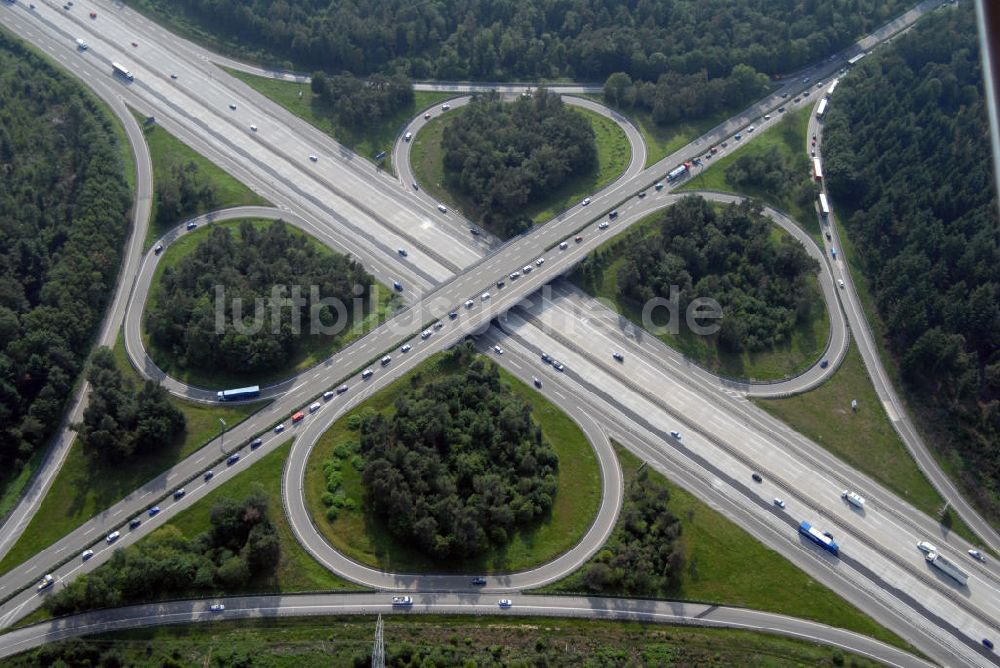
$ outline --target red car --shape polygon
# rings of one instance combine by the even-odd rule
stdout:
[[[94,11],[91,11],[89,14],[90,18],[95,19],[96,19],[97,15],[98,14]]]
[[[578,236],[575,237],[575,242],[579,243],[580,242],[582,241],[583,237],[578,235]]]

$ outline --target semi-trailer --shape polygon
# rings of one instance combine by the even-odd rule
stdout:
[[[233,401],[253,398],[259,396],[260,392],[260,387],[256,385],[247,387],[216,392],[218,401]]]
[[[831,535],[819,531],[813,527],[806,521],[801,521],[799,528],[800,533],[824,549],[835,555],[839,555],[839,547],[834,541]]]
[[[968,579],[968,575],[956,565],[938,553],[936,552],[931,552],[925,555],[926,561],[954,579],[963,586],[967,584]]]

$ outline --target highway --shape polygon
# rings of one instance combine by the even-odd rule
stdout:
[[[380,197],[363,197],[348,192],[355,188],[362,188],[359,180],[352,181],[349,189],[339,182],[333,193],[314,195],[313,188],[329,177],[313,178],[298,165],[293,165],[287,159],[290,150],[285,141],[292,133],[284,133],[279,127],[271,127],[275,134],[281,141],[273,140],[276,144],[281,143],[281,149],[268,156],[267,150],[255,147],[253,152],[247,151],[249,157],[239,153],[240,161],[223,155],[222,160],[229,166],[236,163],[233,169],[239,173],[246,169],[242,164],[271,165],[270,160],[283,160],[287,163],[280,166],[292,176],[283,176],[295,195],[307,189],[295,179],[302,178],[309,180],[309,193],[303,200],[302,209],[313,208],[315,217],[321,218],[332,211],[349,210],[351,220],[366,219],[366,226],[380,226],[378,235],[379,245],[363,257],[368,266],[368,255],[382,255],[382,262],[386,262],[385,255],[392,257],[394,250],[391,241],[399,242],[405,238],[406,242],[416,245],[424,253],[410,253],[414,266],[401,268],[400,276],[403,270],[410,271],[415,289],[428,288],[434,283],[435,276],[461,265],[462,260],[470,260],[462,277],[458,279],[448,279],[427,294],[439,298],[442,309],[446,310],[460,303],[463,298],[477,295],[485,279],[482,274],[490,277],[487,284],[497,276],[502,276],[512,268],[516,268],[525,260],[529,261],[544,248],[548,248],[552,242],[556,243],[569,232],[574,232],[602,211],[600,202],[607,202],[607,208],[627,199],[637,186],[649,185],[655,178],[658,169],[661,175],[663,166],[672,166],[672,162],[680,158],[672,156],[656,167],[641,173],[630,183],[620,183],[594,199],[591,210],[585,211],[579,208],[528,237],[514,241],[484,260],[478,260],[479,253],[485,251],[476,242],[460,241],[457,251],[449,248],[447,253],[436,245],[441,236],[446,234],[451,226],[442,224],[419,225],[419,231],[394,216],[407,207],[400,205],[398,209],[390,202],[380,202],[377,207],[370,203],[387,194],[392,196],[386,199],[399,198],[399,184],[391,187],[384,177],[376,175],[371,179]],[[351,348],[349,356],[335,357],[326,368],[335,371],[323,373],[324,369],[318,369],[316,378],[304,378],[303,380],[315,381],[312,386],[294,388],[259,417],[255,416],[253,425],[247,424],[245,429],[258,428],[270,419],[280,419],[282,409],[303,404],[311,392],[314,397],[319,383],[328,383],[336,378],[334,373],[347,373],[357,367],[351,365],[361,363],[396,345],[410,333],[417,330],[424,321],[412,319],[409,329],[395,335],[374,332],[361,341],[368,346],[368,352],[360,352],[361,348]],[[215,159],[214,151],[224,155],[223,147],[237,148],[240,152],[245,149],[243,136],[237,142],[227,138],[240,124],[219,119],[221,115],[213,103],[205,102],[214,109],[203,108],[196,114],[179,104],[169,107],[166,117],[158,108],[156,112],[158,120],[174,132],[173,123],[177,126],[177,134],[183,138],[191,136],[184,123],[191,121],[187,114],[194,118],[193,124],[204,136],[196,142],[201,150]],[[548,281],[551,276],[568,269],[576,260],[568,254],[558,267],[547,265],[544,272],[539,270],[530,277],[524,277],[518,284],[517,291],[511,284],[508,294],[501,298],[498,293],[495,297],[496,309],[503,310],[521,295],[528,294]],[[283,195],[273,198],[268,190],[277,190],[277,183],[269,180],[277,171],[265,171],[269,183],[264,185],[259,177],[253,177],[252,181],[266,196],[279,203],[294,200],[295,196]],[[718,141],[724,130],[718,128],[683,151],[689,156],[697,147],[699,153]],[[760,108],[747,111],[748,118],[738,118],[724,124],[726,132],[738,129],[760,112]],[[354,166],[337,164],[337,168],[331,168],[329,173],[339,180],[341,176],[356,177]],[[477,312],[476,316],[461,319],[474,328],[483,328],[490,318]],[[247,97],[240,97],[237,103],[238,110],[259,102],[252,93],[241,92]],[[590,229],[584,246],[580,247],[582,252],[592,244],[596,245],[597,231]],[[227,93],[216,90],[216,103],[223,97],[232,97],[231,93],[240,86],[227,82],[230,87]],[[183,104],[209,99],[207,95],[189,96]],[[277,124],[285,121],[281,114],[273,113],[268,122]],[[183,108],[184,112],[175,119],[171,118],[169,110]],[[428,207],[414,198],[413,206],[419,211],[423,211]],[[132,91],[143,94],[139,86],[124,86]],[[469,329],[448,333],[453,340],[455,334],[462,335]],[[580,358],[580,368],[585,367],[591,360]],[[326,166],[328,162],[323,154],[317,164]],[[181,67],[176,67],[182,79],[188,76]],[[63,29],[57,36],[63,37],[72,33]],[[217,72],[210,88],[221,80]],[[335,207],[325,206],[328,200],[337,202]],[[140,72],[137,68],[137,84],[143,80]],[[320,142],[326,145],[331,143],[328,139],[320,138]],[[290,127],[297,122],[293,119],[286,119]],[[157,54],[156,62],[167,62],[159,57],[164,54]],[[249,143],[260,143],[255,135]],[[392,343],[383,348],[379,348],[379,343]],[[259,125],[262,135],[265,127],[261,121]],[[762,105],[773,104],[775,100],[768,100]],[[144,45],[150,35],[141,38]],[[434,341],[446,341],[443,335]],[[431,346],[427,346],[427,354],[433,351]],[[164,95],[162,91],[156,90],[155,94]],[[142,108],[142,97],[137,105]],[[337,223],[343,222],[338,218],[333,217]],[[102,7],[101,12],[112,11]],[[652,178],[644,184],[647,175]],[[226,105],[223,98],[219,106]],[[168,478],[165,483],[174,484]],[[260,115],[275,111],[267,110]],[[158,76],[166,78],[161,71]],[[354,162],[345,158],[345,163]],[[25,573],[18,576],[23,580]],[[356,169],[368,168],[362,165]],[[102,521],[107,525],[107,517]],[[255,157],[259,151],[261,157]],[[828,501],[820,504],[829,505]],[[242,128],[243,133],[249,132]],[[473,285],[476,289],[470,290]]]
[[[381,593],[316,594],[222,598],[202,601],[182,601],[126,607],[76,615],[11,631],[0,640],[0,658],[62,639],[101,632],[140,628],[157,625],[202,623],[218,620],[249,620],[310,616],[355,615],[471,614],[476,615],[568,617],[678,624],[707,627],[758,630],[799,640],[823,643],[892,666],[911,668],[935,665],[902,650],[853,632],[801,619],[746,609],[682,602],[562,596],[512,596],[510,609],[499,610],[497,597],[477,593],[455,594],[427,593],[414,596],[412,605],[406,608],[394,607],[389,596]],[[210,605],[220,602],[226,607],[222,612],[211,612]]]

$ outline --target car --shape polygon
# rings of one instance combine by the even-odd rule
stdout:
[[[457,318],[458,314],[456,311],[452,311],[448,313],[449,319],[453,319]]]
[[[161,243],[156,245],[154,249],[154,253],[155,255],[159,255],[163,250],[163,244]]]
[[[769,121],[771,119],[771,115],[770,114],[766,114],[762,117],[765,121]]]
[[[412,348],[412,346],[408,343],[403,345],[400,349],[401,353],[405,353],[409,352]]]
[[[994,644],[991,640],[987,638],[983,638],[981,642],[982,642],[983,646],[991,650],[995,649],[994,648]]]
[[[823,82],[821,81],[817,83],[816,86],[817,89],[821,89],[823,86]]]
[[[437,203],[437,208],[440,212],[445,213],[447,213],[447,207],[440,203],[438,205]]]
[[[498,280],[496,283],[496,288],[501,289],[505,287],[505,281],[503,280]]]
[[[509,599],[500,599],[498,603],[499,607],[502,608],[508,608],[512,607],[512,601]]]
[[[281,423],[277,425],[273,428],[274,433],[281,433],[284,431],[285,427],[284,423]]]
[[[397,253],[402,257],[406,257],[409,255],[408,254],[407,250],[403,248],[399,248],[398,250],[397,248]]]
[[[328,390],[323,393],[323,400],[328,401],[333,398],[334,394],[333,390]]]
[[[474,304],[474,300],[469,299],[464,304],[467,309],[469,309],[473,308]]]
[[[381,358],[380,363],[382,366],[386,366],[391,363],[391,359],[392,359],[390,355],[386,355]]]
[[[214,604],[210,606],[210,610],[213,612],[223,612],[225,609],[225,605],[221,603],[217,603],[219,604]]]
[[[482,586],[486,585],[487,581],[484,577],[476,577],[472,579],[471,584],[475,586]]]
[[[237,463],[241,456],[237,453],[230,455],[227,459],[227,466],[231,466]]]
[[[980,550],[974,549],[968,549],[968,554],[977,560],[985,562],[985,557]]]
[[[785,508],[786,506],[785,502],[780,498],[776,497],[775,497],[773,501],[776,506],[780,508]]]
[[[646,194],[646,192],[644,191],[640,191],[637,196],[640,198],[645,198]]]
[[[393,596],[391,600],[393,606],[411,606],[413,602],[412,597],[408,596]]]
[[[408,142],[411,141],[412,137],[412,132],[406,132],[404,136],[404,141]]]
[[[187,491],[183,488],[178,488],[180,489],[175,490],[173,494],[173,496],[174,500],[178,500],[184,497]]]
[[[752,472],[752,478],[754,481],[759,483],[762,482],[762,475],[756,472]]]
[[[563,243],[562,241],[559,245],[560,250],[566,250],[568,247],[568,243],[564,241]]]
[[[683,437],[682,436],[680,432],[675,430],[670,432],[670,436],[674,438],[675,439],[679,440]]]
[[[229,107],[231,110],[236,110],[237,106],[235,103],[231,103],[230,102]]]
[[[129,530],[133,530],[137,528],[141,525],[141,519],[137,518],[134,518],[129,521]]]
[[[345,393],[348,389],[348,385],[344,384],[340,386],[336,389],[337,394],[341,394]]]
[[[188,222],[186,225],[186,229],[189,231],[197,228],[197,223],[193,222]]]
[[[206,483],[207,482],[214,478],[214,471],[210,470],[207,470],[203,475],[203,479]]]
[[[150,508],[149,508],[147,512],[147,513],[149,517],[153,517],[159,513],[160,511],[160,507],[158,506],[154,506]]]
[[[725,148],[728,146],[728,142],[724,141],[719,145],[723,148]]]
[[[398,292],[402,292],[403,290],[403,285],[398,281],[394,281],[393,284],[393,288]]]
[[[795,97],[793,101],[794,102],[799,102],[801,98],[799,97]]]
[[[530,265],[526,265],[522,268],[522,272],[526,275],[530,273],[533,269],[534,268]]]
[[[805,84],[809,83],[810,79],[809,77],[805,77],[802,79],[802,83]]]
[[[541,360],[546,363],[551,363],[552,359],[548,354],[543,352],[542,354],[541,352]]]
[[[612,220],[617,218],[618,216],[618,212],[617,210],[613,210],[609,212],[608,217]]]
[[[734,140],[739,141],[743,138],[742,137],[741,133],[736,133],[734,136]]]
[[[664,184],[662,182],[659,182],[655,183],[654,188],[656,191],[660,191],[664,188]]]
[[[827,359],[822,359],[820,363],[820,367],[824,369],[828,367],[829,363]]]
[[[419,190],[419,187],[416,181],[413,181],[412,184],[413,189],[415,190]]]
[[[511,280],[515,280],[520,277],[520,273],[519,271],[515,271],[511,273],[510,273],[508,277]]]
[[[542,382],[539,378],[535,377],[533,377],[533,383],[537,389],[542,387]]]
[[[581,235],[577,235],[574,239],[575,242],[578,243],[582,242],[583,238]]]
[[[747,127],[746,131],[749,135],[749,133],[753,133],[755,130],[756,129],[754,125],[752,125]]]
[[[178,77],[176,73],[171,73],[170,76],[171,79],[175,79],[175,81]]]
[[[429,119],[431,118],[431,114],[428,110],[428,112],[425,112],[424,116],[423,116],[425,120]]]
[[[120,531],[113,531],[107,535],[105,540],[109,544],[113,543],[120,538]]]
[[[310,161],[317,162],[319,157],[313,154],[311,154],[308,156]]]
[[[816,156],[816,152],[815,148],[812,148],[810,152],[812,158]]]
[[[778,113],[785,113],[786,108],[782,106],[778,108]]]
[[[77,48],[82,51],[84,51],[88,49],[88,45],[86,41],[79,37],[76,41]]]
[[[46,574],[42,578],[37,585],[36,589],[40,592],[54,585],[55,581],[51,574]]]
[[[432,328],[435,330],[439,330],[443,327],[443,323],[439,321],[433,324]]]
[[[485,292],[480,296],[481,301],[487,301],[491,296],[489,292]]]
[[[602,221],[599,225],[599,229],[606,229],[609,227],[609,223],[606,221]]]
[[[623,362],[624,358],[623,354],[621,352],[615,351],[612,354],[613,358],[619,362]]]
[[[502,347],[498,345],[493,345],[493,349],[496,353],[500,355],[504,354],[504,351]]]
[[[564,371],[565,367],[562,363],[555,360],[553,360],[552,365],[557,371]]]
[[[83,551],[81,555],[81,557],[82,561],[86,561],[93,557],[94,553],[92,549],[88,549],[84,551]]]
[[[249,127],[252,132],[257,132],[258,130],[257,126],[255,124],[251,124]]]
[[[91,11],[89,14],[89,15],[91,19],[95,19],[97,18],[97,14],[95,11]],[[35,5],[32,5],[32,9],[34,6]]]
[[[481,233],[479,229],[475,228],[469,228],[469,232],[474,236],[479,236]]]
[[[426,329],[422,331],[421,335],[421,339],[425,340],[432,335],[432,331]]]
[[[375,161],[380,161],[384,159],[386,157],[387,153],[386,151],[382,151],[377,153],[374,157]]]
[[[451,108],[449,103],[444,103],[441,108],[443,111],[447,111]]]
[[[831,234],[828,230],[825,234],[827,240],[831,240]]]
[[[363,371],[361,375],[362,379],[366,380],[372,376],[373,374],[373,370],[369,368]]]
[[[309,413],[313,413],[321,408],[322,404],[321,403],[317,401],[309,405],[308,409]]]
[[[132,41],[131,44],[134,47],[138,47],[138,43],[134,41]]]
[[[587,206],[591,202],[591,198],[589,197],[585,197],[582,202],[581,205],[583,206]]]
[[[253,450],[261,446],[263,442],[261,438],[258,438],[251,441],[250,446],[251,450]]]
[[[845,287],[845,284],[843,280],[844,279],[837,279],[838,286],[842,289],[846,288]]]

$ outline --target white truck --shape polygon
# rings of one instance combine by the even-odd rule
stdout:
[[[865,498],[855,492],[847,490],[843,490],[841,496],[851,504],[859,509],[863,509],[865,505]]]
[[[954,579],[961,585],[965,586],[969,576],[956,565],[945,558],[937,552],[930,552],[925,557],[926,561]]]

